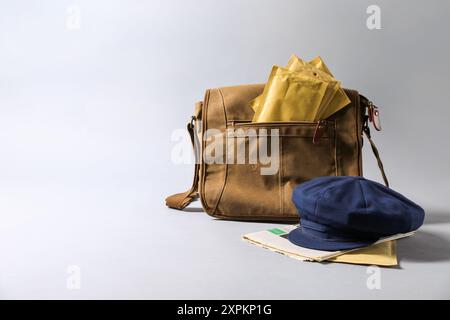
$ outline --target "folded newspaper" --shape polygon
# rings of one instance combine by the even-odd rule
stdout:
[[[251,243],[269,250],[303,261],[315,261],[320,262],[328,260],[332,260],[339,256],[355,251],[361,250],[361,248],[339,251],[325,251],[317,250],[301,247],[291,243],[287,238],[288,233],[298,226],[293,225],[288,225],[243,235],[242,238]],[[375,243],[370,246],[371,247],[379,244],[413,235],[416,232],[410,232],[403,234],[398,234],[380,239]],[[395,263],[387,263],[384,265],[396,265],[396,261]]]

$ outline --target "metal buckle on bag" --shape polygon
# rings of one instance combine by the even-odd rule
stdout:
[[[370,101],[368,101],[368,116],[369,120],[377,131],[381,131],[381,124],[379,112],[378,107],[377,107]]]
[[[190,127],[194,127],[195,122],[196,118],[195,116],[191,116],[190,122],[189,123]]]

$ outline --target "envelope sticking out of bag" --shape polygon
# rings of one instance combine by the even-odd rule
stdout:
[[[255,112],[252,122],[283,121],[314,121],[325,119],[334,113],[346,106],[351,101],[340,86],[340,82],[335,79],[321,58],[317,57],[308,63],[293,55],[285,68],[274,66],[268,80],[263,93],[251,102],[251,106]]]

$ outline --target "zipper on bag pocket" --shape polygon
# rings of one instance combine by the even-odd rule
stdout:
[[[233,127],[256,127],[260,126],[267,127],[293,126],[305,125],[306,126],[315,126],[315,128],[312,140],[313,144],[316,144],[320,142],[320,139],[326,131],[328,127],[329,121],[325,120],[311,121],[290,121],[268,122],[253,122],[245,120],[232,120],[227,122]]]

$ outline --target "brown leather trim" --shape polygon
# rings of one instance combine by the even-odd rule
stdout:
[[[206,89],[202,111],[202,119],[201,142],[202,146],[200,154],[200,164],[201,162],[200,171],[200,181],[199,190],[201,203],[206,213],[210,214],[210,208],[206,202],[205,191],[205,179],[206,165],[204,159],[203,153],[205,149],[206,143],[205,138],[204,140],[204,135],[207,129],[208,122],[207,115],[209,103],[210,89]]]
[[[294,223],[298,223],[299,219],[299,216],[290,216],[270,217],[270,218],[266,216],[233,216],[216,214],[212,217],[223,220],[242,221],[243,221],[266,222],[264,223],[273,222],[277,222]]]
[[[355,95],[355,100],[357,104],[355,109],[356,125],[356,129],[355,127],[356,133],[358,146],[357,150],[358,158],[358,172],[359,176],[363,176],[362,150],[363,145],[362,120],[362,111],[365,107],[366,106],[362,105],[361,99],[361,95],[357,92],[355,92],[354,97]]]

